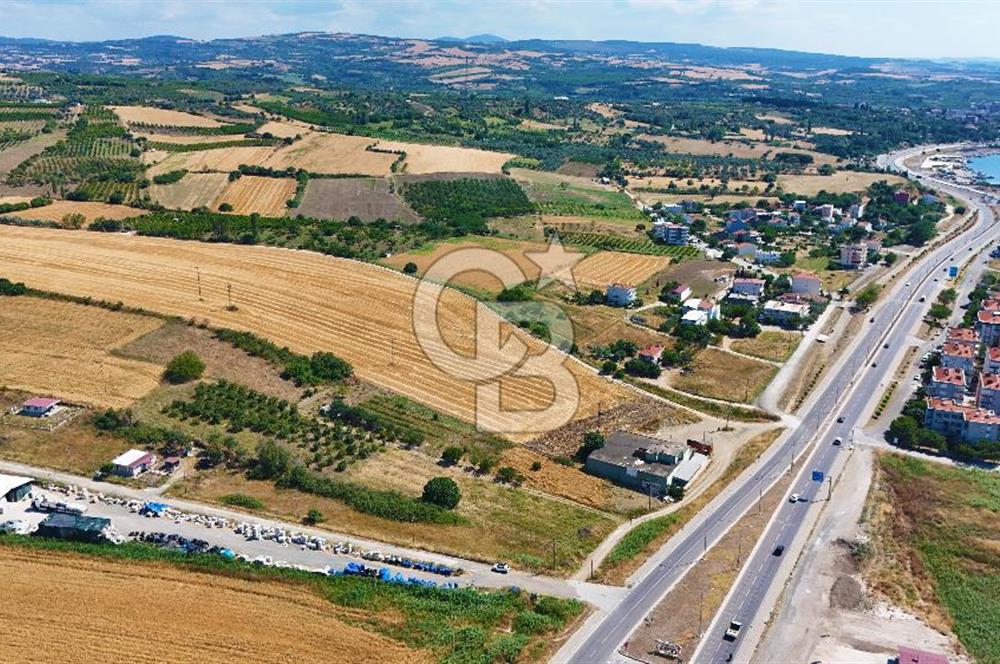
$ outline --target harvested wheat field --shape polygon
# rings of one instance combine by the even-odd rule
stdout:
[[[218,199],[229,183],[227,173],[188,173],[179,182],[163,185],[152,184],[149,188],[149,193],[153,200],[171,209],[191,210],[197,207],[209,207]]]
[[[158,384],[164,367],[157,364],[118,357],[112,351],[161,326],[163,321],[152,317],[111,311],[91,306],[29,297],[5,298],[0,313],[0,384],[36,394],[55,396],[67,401],[102,407],[126,407],[153,390]]]
[[[500,173],[504,164],[516,155],[507,153],[494,152],[470,148],[397,142],[393,141],[378,141],[379,149],[406,152],[406,158],[404,162],[405,174],[424,174],[450,172],[455,173]]]
[[[182,145],[193,144],[218,143],[234,141],[242,139],[242,135],[222,134],[224,135],[192,135],[170,134],[148,133],[141,133],[136,135],[150,142],[166,143]]]
[[[3,657],[11,661],[144,662],[239,662],[330,661],[332,652],[340,662],[431,662],[430,653],[412,649],[378,634],[348,624],[341,619],[362,622],[367,618],[364,610],[335,606],[306,589],[275,582],[253,581],[191,571],[164,564],[126,562],[3,545],[0,549],[0,584],[5,589],[0,600],[0,621],[4,626]]]
[[[504,451],[498,465],[512,467],[524,476],[523,486],[550,494],[566,498],[580,504],[600,509],[606,509],[611,499],[611,485],[604,480],[587,474],[576,468],[559,464],[543,454],[522,446],[515,446]],[[539,464],[538,470],[533,470],[534,464]]]
[[[286,202],[294,196],[296,188],[296,180],[288,178],[275,178],[259,176],[244,176],[229,184],[212,206],[216,210],[223,202],[232,205],[234,214],[245,214],[256,213],[273,217],[284,216],[288,209]]]
[[[280,138],[294,137],[298,135],[304,135],[311,132],[310,126],[304,123],[299,123],[295,121],[287,120],[283,121],[269,121],[257,129],[257,133],[262,135],[268,133],[275,137]]]
[[[142,124],[187,127],[194,127],[211,128],[223,126],[222,122],[209,118],[185,112],[142,106],[109,106],[125,124]]]
[[[812,197],[822,190],[832,193],[862,192],[875,182],[884,180],[891,184],[900,184],[907,181],[899,176],[889,174],[839,171],[830,176],[814,175],[779,175],[777,184],[782,187],[784,191]]]
[[[579,286],[605,287],[609,284],[617,282],[633,285],[638,285],[669,265],[670,259],[665,256],[652,256],[610,251],[601,251],[586,258],[575,265],[573,269],[573,275]]]
[[[144,163],[153,163],[147,172],[149,177],[176,170],[186,170],[190,172],[215,172],[228,173],[237,169],[240,164],[264,165],[277,148],[271,146],[245,146],[241,147],[220,148],[186,152],[164,153],[160,151],[144,152],[143,159]]]
[[[11,212],[8,216],[31,220],[61,222],[68,214],[82,214],[88,223],[99,217],[110,219],[126,219],[147,214],[147,211],[123,205],[117,205],[99,202],[79,201],[55,200],[49,205],[17,212]]]
[[[299,352],[331,351],[351,362],[360,377],[450,415],[502,431],[521,430],[511,438],[519,439],[548,428],[548,423],[533,430],[516,416],[503,416],[480,408],[476,418],[475,383],[495,361],[491,354],[459,377],[438,367],[438,363],[454,371],[457,359],[432,346],[437,365],[430,360],[414,334],[414,300],[418,281],[377,266],[305,252],[270,247],[215,244],[75,231],[0,226],[0,258],[7,278],[25,282],[34,287],[109,300],[255,333]],[[472,322],[478,308],[481,320],[494,320],[505,333],[517,336],[535,354],[544,348],[539,341],[505,324],[470,298],[449,289],[443,289],[438,308],[438,322],[444,342],[458,353],[471,353],[476,346]],[[600,378],[575,361],[565,357],[560,360],[579,386],[580,400],[561,399],[570,417],[582,417],[634,398],[624,389]],[[552,380],[563,377],[548,366],[533,378],[522,373],[499,380],[504,410],[535,410],[553,403]],[[227,288],[231,285],[234,310],[227,308]],[[200,269],[202,299],[197,295]],[[422,306],[415,309],[425,315],[430,309]],[[480,353],[490,350],[482,343]]]

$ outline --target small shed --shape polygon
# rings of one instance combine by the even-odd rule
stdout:
[[[0,474],[0,502],[6,501],[10,503],[19,501],[26,497],[31,491],[33,478]]]
[[[155,464],[156,458],[154,454],[144,451],[135,449],[131,449],[115,458],[112,462],[115,474],[124,477],[134,477],[148,470]]]
[[[53,414],[61,402],[57,399],[51,398],[36,397],[27,400],[22,404],[21,413],[23,415],[33,417],[45,417]]]
[[[47,516],[40,524],[34,536],[95,543],[100,543],[106,541],[105,531],[110,527],[111,523],[109,519],[100,517],[91,517],[60,513],[54,513]]]

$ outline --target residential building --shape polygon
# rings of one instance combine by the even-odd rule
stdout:
[[[755,244],[748,242],[740,242],[735,245],[735,251],[737,256],[743,258],[754,258],[758,249]]]
[[[686,225],[671,222],[661,221],[653,222],[652,229],[653,236],[669,245],[684,245],[688,243],[690,235],[689,229]]]
[[[860,220],[863,216],[865,207],[863,203],[857,203],[851,205],[848,210],[848,214],[852,219],[856,220]]]
[[[799,295],[811,297],[819,297],[822,284],[820,277],[813,273],[807,272],[795,272],[791,278],[791,292]]]
[[[676,286],[669,291],[669,296],[678,302],[683,302],[691,296],[692,292],[691,288],[687,285],[682,283]]]
[[[942,366],[935,366],[932,372],[931,379],[926,391],[932,396],[941,399],[961,400],[964,396],[966,387],[966,379],[965,372],[961,369],[950,368]]]
[[[0,474],[0,506],[5,502],[10,503],[17,502],[27,497],[31,490],[34,479],[27,477]]]
[[[764,305],[761,317],[761,321],[769,322],[783,326],[795,326],[800,324],[809,314],[809,306],[804,304],[797,304],[789,303],[777,300],[769,300]]]
[[[867,264],[868,246],[863,244],[846,244],[841,246],[840,251],[840,263],[842,267],[850,269],[859,269],[864,268]]]
[[[896,664],[950,664],[947,656],[937,653],[933,653],[904,646],[898,646],[897,653]]]
[[[754,258],[755,262],[760,264],[771,265],[780,262],[782,253],[777,250],[766,250],[758,248],[755,253]]]
[[[869,252],[873,252],[877,253],[881,251],[883,247],[883,238],[876,236],[874,237],[870,237],[863,240],[862,244],[866,246]]]
[[[135,477],[148,470],[155,464],[156,458],[154,454],[140,450],[135,449],[131,449],[112,460],[113,472],[117,475],[124,477]]]
[[[707,325],[709,318],[708,313],[699,309],[693,309],[684,313],[681,319],[681,324],[703,326]]]
[[[639,358],[658,365],[664,349],[663,345],[655,344],[651,344],[639,350],[637,354]]]
[[[721,307],[711,298],[701,298],[697,306],[698,309],[705,312],[708,316],[709,320],[718,320],[721,316]]]
[[[976,395],[976,403],[978,407],[996,412],[1000,412],[1000,374],[994,373],[988,373],[984,371],[980,375]]]
[[[927,397],[924,423],[926,427],[943,435],[948,438],[965,440],[969,442],[982,441],[997,441],[1000,437],[1000,418],[993,411],[959,403],[953,400]]]
[[[983,371],[984,373],[993,374],[1000,374],[1000,347],[991,347],[986,350],[986,353],[984,358]]]
[[[681,203],[663,203],[659,209],[659,213],[663,215],[672,214],[680,214],[684,212],[686,207]]]
[[[800,213],[805,211],[807,206],[807,201],[803,200],[795,200],[792,204],[792,209],[795,211]]]
[[[980,311],[984,311],[992,313],[1000,313],[1000,298],[990,296],[983,300],[980,305]]]
[[[995,346],[1000,344],[1000,313],[981,310],[977,314],[977,318],[976,329],[983,344],[987,346]]]
[[[684,444],[674,443],[658,438],[616,430],[608,439],[603,447],[590,453],[585,464],[587,472],[643,494],[658,496],[665,494],[673,479],[678,466],[695,454],[691,448]]]
[[[630,285],[618,283],[613,283],[608,286],[606,292],[606,302],[611,306],[617,306],[622,307],[631,305],[636,299],[636,288]]]
[[[942,348],[940,359],[942,367],[964,370],[967,377],[973,375],[975,368],[976,353],[975,348],[965,344],[959,344],[950,342],[946,342]]]
[[[730,235],[738,232],[750,230],[750,225],[743,219],[736,217],[731,217],[727,219],[725,226],[725,232]]]
[[[766,282],[762,279],[752,278],[738,278],[733,280],[730,295],[744,296],[743,299],[749,298],[755,301],[762,296]]]
[[[968,345],[974,348],[978,346],[979,340],[979,336],[974,329],[957,327],[950,327],[947,331],[946,338],[946,342],[964,345]]]
[[[828,222],[832,220],[834,216],[834,206],[831,204],[824,204],[817,207],[816,210],[821,220]]]
[[[33,417],[48,417],[56,412],[60,403],[59,399],[35,397],[27,400],[22,404],[20,414]]]

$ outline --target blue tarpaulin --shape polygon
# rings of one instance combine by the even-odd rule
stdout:
[[[150,512],[158,516],[162,515],[168,508],[167,504],[162,503],[152,502],[146,502],[143,507],[144,511]]]

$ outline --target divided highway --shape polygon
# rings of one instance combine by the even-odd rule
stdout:
[[[889,354],[894,353],[921,318],[928,305],[917,302],[922,295],[930,299],[939,286],[931,275],[943,277],[952,256],[959,262],[971,248],[981,246],[996,234],[996,220],[986,205],[974,199],[980,215],[974,227],[929,252],[908,275],[910,287],[899,283],[882,303],[853,346],[853,351],[806,405],[797,428],[769,450],[756,469],[737,478],[729,492],[712,502],[698,518],[697,523],[676,537],[677,542],[653,570],[634,585],[618,606],[601,622],[568,660],[577,664],[596,664],[614,661],[617,648],[693,564],[751,507],[779,476],[788,471],[792,459],[808,447],[818,433],[829,427],[793,484],[793,491],[810,499],[816,495],[820,485],[811,480],[812,469],[828,473],[838,453],[845,449],[851,428],[861,424],[860,418],[872,400],[878,398],[878,385],[889,370]],[[765,618],[757,614],[765,595],[776,577],[781,557],[772,555],[775,544],[789,544],[804,523],[806,506],[783,502],[719,615],[718,625],[707,634],[696,656],[699,662],[723,662],[735,651],[750,625]],[[722,640],[723,632],[730,619],[741,621],[745,627],[735,641]],[[835,446],[830,443],[837,435],[845,440],[845,446]],[[845,406],[840,407],[841,398],[854,388]],[[969,198],[968,191],[952,192]],[[887,362],[880,362],[884,351]]]

